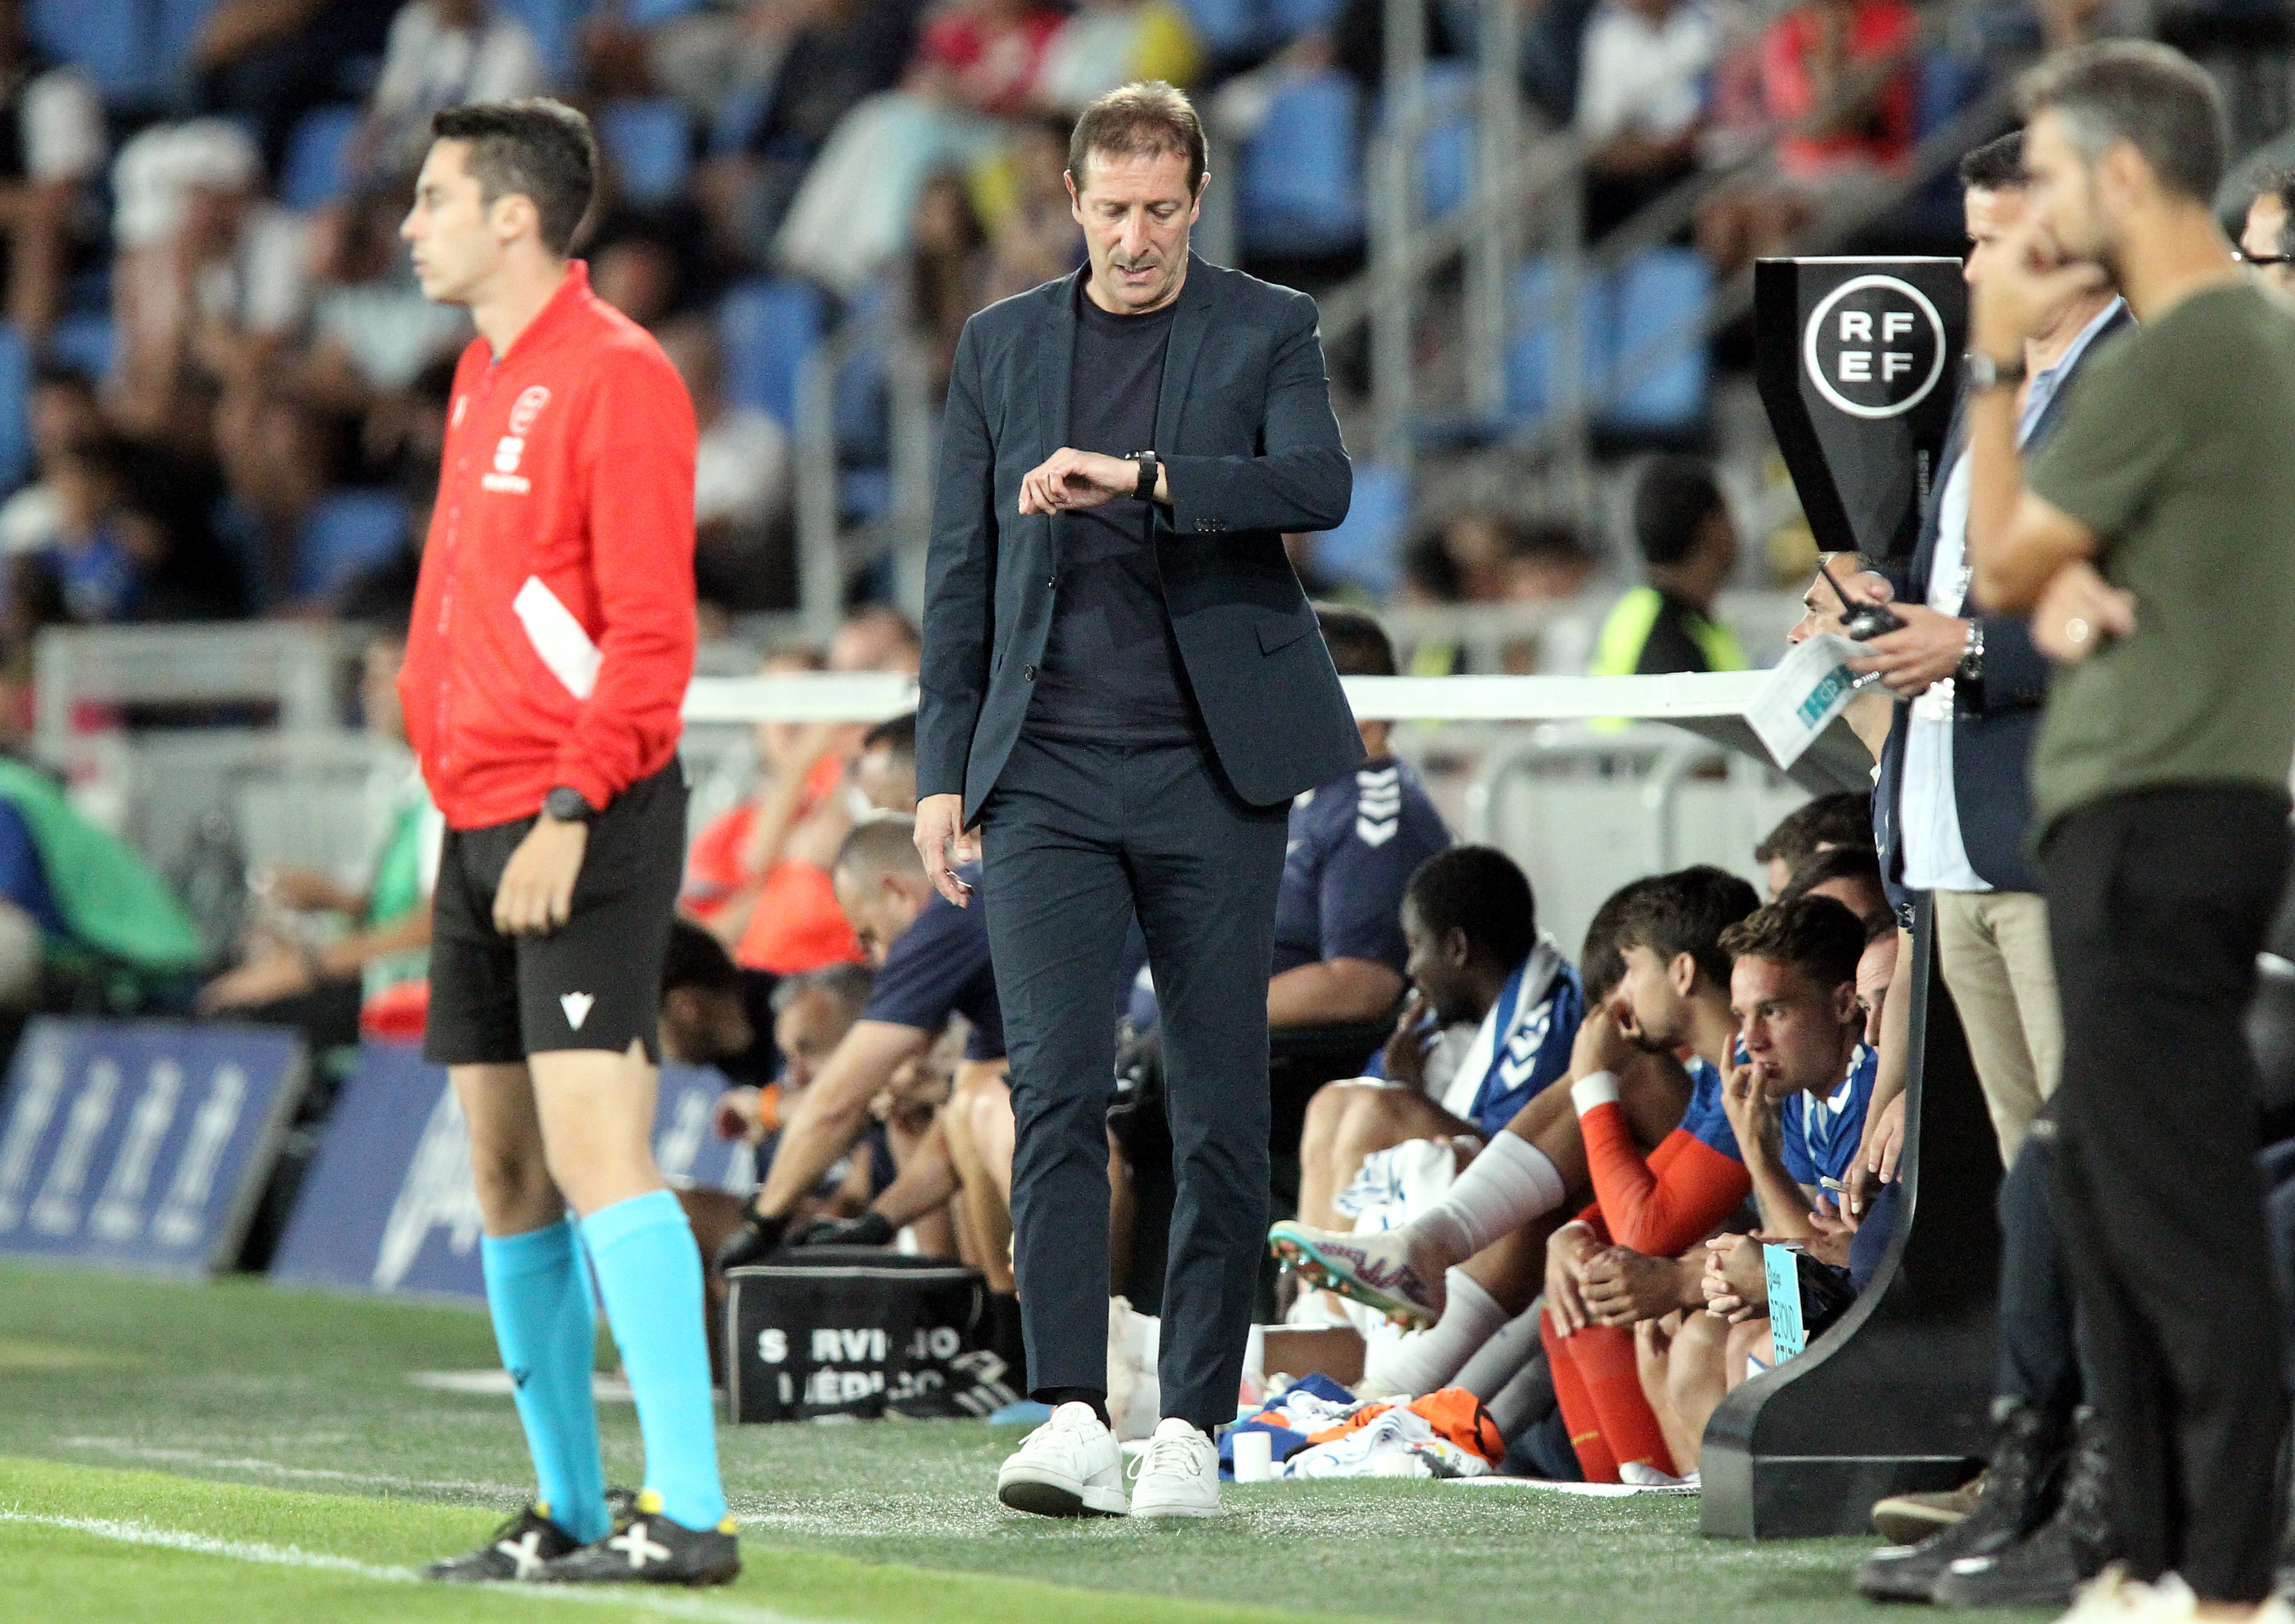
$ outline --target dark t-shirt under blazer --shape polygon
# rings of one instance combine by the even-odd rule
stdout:
[[[1199,733],[1154,553],[1152,502],[1126,496],[1073,514],[1058,533],[1053,614],[1025,725],[1029,735],[1144,744],[1184,742]],[[1078,286],[1067,445],[1079,450],[1116,456],[1152,448],[1156,409],[1176,304],[1145,314],[1115,314],[1102,309]]]
[[[1327,531],[1345,518],[1352,471],[1331,405],[1312,299],[1190,256],[1188,277],[1172,307],[1149,441],[1164,467],[1170,501],[1148,510],[1154,561],[1183,678],[1226,783],[1244,802],[1265,808],[1352,771],[1361,759],[1360,736],[1305,595],[1282,549],[1284,531]],[[1030,716],[1082,515],[1020,515],[1022,479],[1070,439],[1082,272],[992,306],[968,321],[958,347],[943,425],[928,566],[919,724],[919,792],[962,794],[968,822],[978,818]]]

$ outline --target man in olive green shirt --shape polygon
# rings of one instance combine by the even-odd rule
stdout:
[[[2054,1098],[2058,1215],[2080,1303],[2111,1466],[2111,1516],[2067,1560],[2093,1572],[2114,1544],[2136,1587],[2125,1600],[2146,1618],[2193,1604],[2152,1582],[2179,1572],[2207,1616],[2242,1617],[2269,1596],[2283,1514],[2275,1473],[2287,1419],[2273,1278],[2253,1154],[2255,1069],[2242,1034],[2255,962],[2290,868],[2288,774],[2295,748],[2295,315],[2243,278],[2209,208],[2225,162],[2221,108],[2207,76],[2165,46],[2115,43],[2062,53],[2023,84],[2030,208],[2025,224],[1976,281],[1972,320],[1970,549],[1975,594],[1995,611],[2032,610],[2036,643],[2059,663],[2034,761],[2036,822],[2066,1032],[2062,1082]],[[2013,445],[2013,394],[2024,338],[2067,294],[2116,282],[2141,325],[2100,347],[2073,389],[2059,433],[2028,469]]]

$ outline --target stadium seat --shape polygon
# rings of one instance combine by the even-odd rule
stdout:
[[[1916,136],[1925,139],[1975,102],[1986,87],[1986,76],[1982,62],[1944,49],[1924,53],[1918,60],[1915,107]]]
[[[1466,205],[1472,196],[1475,175],[1474,113],[1477,73],[1472,62],[1442,61],[1430,63],[1425,73],[1428,125],[1418,148],[1418,178],[1422,218],[1441,220]]]
[[[196,37],[218,0],[158,0],[157,29],[160,70],[165,76],[164,83],[173,83],[179,75]]]
[[[837,477],[839,516],[848,522],[865,523],[882,516],[892,506],[892,471],[885,467],[843,469]]]
[[[1260,0],[1183,0],[1188,17],[1213,56],[1233,60],[1249,55],[1262,44],[1267,29]]]
[[[30,476],[32,455],[29,406],[31,365],[29,348],[12,323],[0,322],[0,491],[13,491]]]
[[[1314,561],[1322,569],[1383,598],[1391,590],[1398,577],[1399,561],[1410,510],[1411,494],[1409,477],[1402,469],[1384,464],[1360,461],[1354,467],[1352,494],[1348,514],[1340,526],[1314,538]]]
[[[710,121],[707,149],[710,157],[729,157],[743,151],[764,121],[771,104],[771,86],[754,83],[738,87],[716,106]]]
[[[93,79],[107,102],[134,105],[154,102],[166,87],[166,67],[151,37],[151,17],[142,0],[30,0],[27,20],[33,44],[50,59],[79,66]]]
[[[633,202],[649,206],[667,201],[682,189],[692,163],[692,131],[690,117],[682,104],[669,97],[608,102],[598,118],[600,142],[617,177],[622,196]]]
[[[363,115],[356,104],[339,103],[315,109],[303,116],[293,129],[285,152],[279,191],[281,200],[288,208],[299,211],[314,210],[342,196],[349,183],[348,165],[350,144]]]
[[[671,20],[699,7],[703,0],[626,0],[622,14],[625,21],[636,28],[649,28]]]
[[[719,308],[718,327],[724,355],[727,396],[733,403],[766,412],[794,433],[801,372],[806,359],[821,342],[825,326],[825,297],[811,284],[792,279],[760,278],[739,283],[726,294]]]
[[[1597,419],[1603,428],[1627,433],[1676,433],[1694,427],[1703,416],[1710,378],[1710,355],[1704,330],[1713,296],[1713,275],[1709,263],[1693,249],[1660,247],[1638,255],[1614,275],[1609,304],[1608,349],[1605,371],[1617,394]]]
[[[110,374],[116,353],[114,325],[110,314],[98,312],[83,312],[65,315],[50,331],[46,349],[54,360],[100,381]]]
[[[500,0],[506,11],[526,25],[555,82],[567,82],[575,77],[578,30],[589,10],[586,0]]]
[[[387,559],[401,544],[410,519],[405,502],[393,491],[368,488],[347,488],[328,493],[306,521],[298,544],[294,586],[299,597],[314,598],[333,595],[362,571]]]
[[[1268,0],[1268,20],[1277,38],[1286,42],[1308,32],[1327,29],[1335,20],[1341,9],[1340,0]]]
[[[1365,230],[1364,189],[1358,128],[1360,94],[1347,75],[1332,70],[1291,81],[1277,92],[1263,124],[1244,149],[1238,196],[1241,234],[1246,250],[1265,255],[1315,255],[1344,251],[1361,243]]]
[[[1521,267],[1513,288],[1512,337],[1506,355],[1506,412],[1516,422],[1536,422],[1557,404],[1562,393],[1559,371],[1562,362],[1554,328],[1560,313],[1556,272],[1550,261],[1538,260]],[[1589,273],[1579,290],[1577,315],[1582,389],[1589,406],[1599,401],[1606,379],[1609,290],[1601,280]]]

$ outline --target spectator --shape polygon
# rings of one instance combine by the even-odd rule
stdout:
[[[732,404],[723,396],[723,349],[713,324],[698,315],[671,322],[657,335],[692,398],[699,433],[696,467],[697,573],[701,598],[738,612],[788,604],[794,598],[794,563],[784,543],[789,486],[788,435],[775,418],[753,407]]]
[[[227,493],[217,519],[230,547],[244,563],[257,602],[265,607],[288,601],[295,593],[298,558],[307,524],[328,492],[341,482],[355,461],[353,437],[348,420],[310,409],[295,396],[259,384],[227,395],[216,410],[214,435]]]
[[[66,455],[106,436],[106,428],[96,388],[85,373],[48,363],[34,369],[27,412],[34,462],[34,478],[0,503],[0,556],[12,557],[43,551],[57,543],[62,516],[62,501],[57,480],[58,465]]]
[[[1720,50],[1720,29],[1701,0],[1606,0],[1596,8],[1584,33],[1574,126],[1586,145],[1589,178],[1586,227],[1589,238],[1600,236],[1692,171],[1707,103],[1706,78]]]
[[[1161,80],[1185,90],[1195,84],[1203,64],[1203,50],[1185,9],[1169,0],[1086,0],[1060,24],[1046,47],[1036,86],[1036,99],[1041,105],[1073,118],[1100,95],[1133,81]]]
[[[202,113],[239,116],[252,123],[260,138],[265,162],[275,170],[284,155],[289,137],[301,114],[340,97],[345,63],[385,53],[397,0],[222,0],[205,13],[191,48],[196,100]]]
[[[22,0],[0,3],[0,125],[12,138],[0,140],[0,234],[6,236],[6,316],[36,347],[61,310],[67,272],[92,258],[100,243],[91,186],[100,174],[108,146],[102,109],[94,85],[77,69],[50,65],[37,53],[27,35]]]
[[[461,103],[508,101],[539,94],[548,88],[549,73],[533,37],[523,22],[491,0],[404,0],[390,20],[380,69],[355,141],[354,167],[368,184],[392,181],[419,168],[431,139],[430,120],[437,111]]]
[[[1084,241],[1067,185],[1068,126],[1066,120],[1038,118],[1021,123],[999,161],[975,169],[975,192],[983,198],[983,223],[990,241],[991,257],[982,303],[990,303],[1070,273],[1084,261]]]
[[[2284,293],[2295,293],[2295,170],[2279,169],[2266,174],[2247,213],[2239,241],[2240,257],[2269,285]]]
[[[774,1085],[778,1068],[793,1079],[791,1089],[800,1088],[820,1055],[804,1048],[812,1032],[792,1026],[790,1049],[782,1050],[772,1038],[758,1032],[747,1008],[739,971],[715,937],[688,920],[674,920],[665,964],[658,1038],[665,1063],[715,1067],[737,1086],[720,1100],[714,1118],[721,1138],[748,1138],[748,1130],[768,1113],[754,1101],[735,1102],[744,1087],[754,1094]],[[806,984],[801,977],[786,983],[793,990]],[[835,1000],[823,1000],[821,1008],[833,1010]],[[840,1031],[827,1040],[830,1048]]]
[[[1855,553],[1836,553],[1819,557],[1820,573],[1811,577],[1802,597],[1803,616],[1787,632],[1788,644],[1798,644],[1816,635],[1847,638],[1845,617],[1849,612],[1834,583],[1845,583],[1863,568],[1863,560]],[[1877,763],[1883,752],[1894,716],[1894,705],[1883,686],[1874,682],[1851,698],[1842,718]]]
[[[914,712],[876,725],[864,737],[852,774],[852,781],[876,811],[913,815],[917,798],[916,779],[917,729]]]
[[[1642,472],[1634,501],[1633,526],[1650,583],[1627,592],[1604,624],[1590,670],[1596,675],[1743,670],[1746,657],[1734,632],[1711,617],[1715,600],[1739,558],[1737,533],[1711,467],[1695,459],[1670,455],[1654,458]]]
[[[364,415],[383,396],[407,390],[429,365],[457,358],[471,335],[467,314],[458,307],[434,303],[422,295],[396,232],[405,210],[405,187],[395,177],[361,191],[321,214],[311,233],[310,264],[315,280],[307,343],[296,368],[298,390],[315,404],[345,415]],[[407,11],[420,11],[428,0],[416,0]]]
[[[267,914],[331,914],[352,924],[348,932],[334,940],[314,940],[299,926],[266,929],[253,938],[240,966],[206,984],[197,998],[200,1013],[291,1025],[300,1029],[315,1050],[356,1042],[362,1006],[427,975],[431,928],[431,902],[445,825],[410,759],[401,764],[383,835],[364,886],[354,888],[315,869],[282,864],[257,873],[251,887]],[[403,749],[406,737],[396,683],[406,648],[403,629],[371,638],[363,653],[361,698],[369,734]]]
[[[832,640],[828,657],[829,669],[838,672],[876,672],[914,676],[919,672],[921,651],[921,636],[915,625],[899,610],[886,603],[859,605],[848,614]]]
[[[1505,600],[1520,603],[1550,602],[1572,600],[1583,592],[1601,567],[1601,559],[1573,524],[1546,519],[1513,526],[1507,550],[1503,592]]]
[[[829,871],[837,849],[852,828],[851,813],[838,795],[853,731],[847,724],[764,722],[755,729],[758,758],[765,772],[754,796],[702,829],[690,850],[682,909],[725,943],[743,968],[779,977],[862,958],[861,946],[837,906]],[[761,675],[818,668],[818,657],[781,652],[766,657]]]
[[[1777,175],[1773,180],[1725,190],[1699,212],[1697,233],[1700,248],[1726,273],[1752,259],[1786,250],[1792,237],[1842,197],[1860,195],[1900,167],[1915,138],[1916,89],[1909,59],[1917,42],[1919,18],[1908,0],[1808,0],[1771,24],[1758,47],[1760,117],[1767,127],[1785,126],[1774,143]]]
[[[1754,850],[1754,860],[1766,867],[1769,900],[1776,901],[1799,869],[1816,854],[1839,847],[1871,845],[1872,825],[1869,793],[1842,792],[1815,797],[1785,817]]]
[[[911,232],[912,237],[902,292],[904,322],[911,336],[922,345],[930,368],[930,391],[935,401],[944,396],[961,330],[973,314],[991,301],[987,290],[993,268],[984,233],[960,173],[944,169],[930,177],[919,192]],[[1048,279],[1038,275],[1025,285]]]

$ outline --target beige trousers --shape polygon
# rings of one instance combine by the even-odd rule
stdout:
[[[2044,898],[2025,893],[1958,893],[1940,890],[1932,894],[1941,973],[1953,999],[1997,1134],[2004,1165],[2012,1163],[2041,1105],[2054,1092],[2062,1073],[2062,1032]]]

